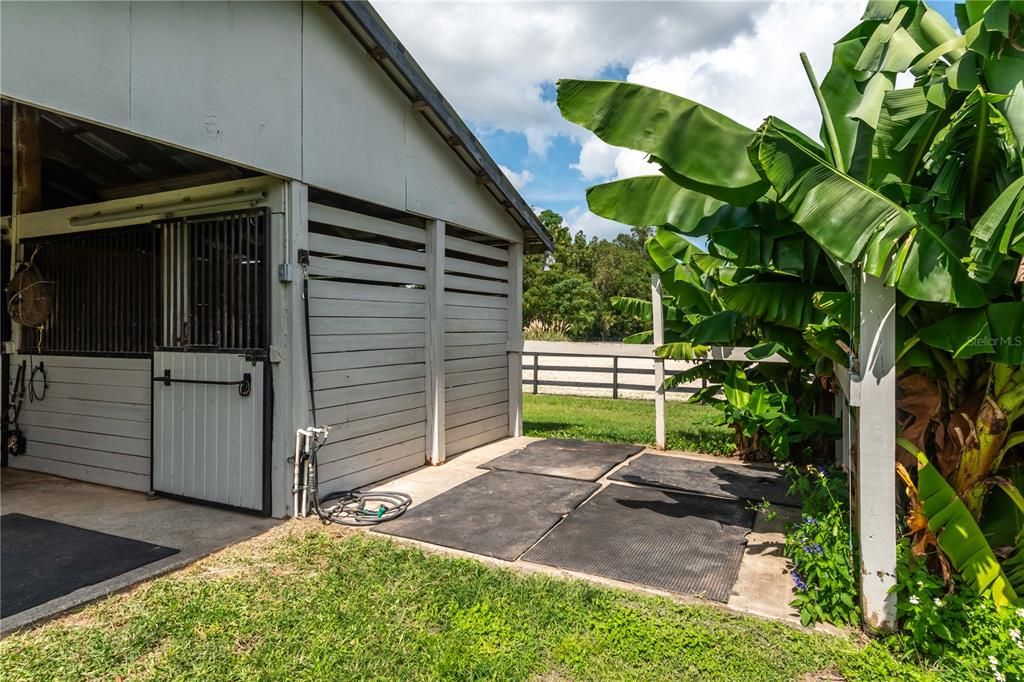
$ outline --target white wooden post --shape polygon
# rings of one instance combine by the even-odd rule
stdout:
[[[654,381],[656,424],[656,447],[660,450],[666,449],[665,395],[664,390],[665,368],[663,358],[654,357]],[[653,329],[653,343],[656,348],[664,344],[664,329],[661,282],[659,274],[651,274],[651,290]]]
[[[892,629],[896,622],[896,597],[889,590],[895,584],[896,556],[895,392],[896,384],[895,353],[895,290],[884,286],[881,280],[869,275],[862,275],[861,282],[857,377],[860,383],[857,458],[854,466],[856,523],[861,559],[861,603],[865,627],[880,630]]]
[[[508,374],[508,434],[512,437],[519,437],[523,434],[522,411],[522,346],[523,342],[522,329],[522,270],[523,244],[514,242],[508,246],[508,273],[509,281],[507,342],[508,342],[507,362]]]
[[[427,300],[426,323],[426,433],[427,463],[435,465],[445,462],[445,339],[444,286],[445,222],[436,220],[427,222],[425,251],[426,257],[426,294]]]
[[[306,349],[306,331],[304,313],[302,270],[298,263],[298,251],[308,249],[308,187],[301,182],[290,179],[271,189],[269,200],[272,208],[271,223],[270,262],[275,268],[282,265],[272,287],[270,313],[271,335],[270,359],[274,390],[273,413],[273,450],[276,454],[272,459],[272,515],[279,518],[292,515],[292,495],[282,493],[293,487],[292,466],[286,460],[293,452],[295,429],[319,425],[312,422]]]

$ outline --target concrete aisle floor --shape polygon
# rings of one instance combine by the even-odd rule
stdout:
[[[179,549],[177,554],[143,566],[106,581],[81,588],[69,594],[0,620],[0,633],[5,633],[131,586],[139,582],[182,567],[229,545],[255,536],[281,522],[276,520],[162,498],[148,499],[144,494],[76,481],[38,473],[5,468],[0,476],[0,513],[18,513]]]
[[[783,529],[786,523],[799,518],[799,510],[775,505],[776,517],[770,520],[763,512],[757,512],[732,593],[725,606],[739,612],[799,623],[799,615],[789,604],[794,597],[793,586],[782,552],[784,540]],[[451,459],[441,466],[424,467],[378,484],[374,489],[402,492],[411,495],[415,506],[464,482],[486,473],[479,465],[524,446],[538,438],[522,437],[508,439],[475,449]],[[658,594],[687,602],[718,603],[605,578],[541,565],[519,560],[509,562],[407,539],[395,537],[391,539],[455,555],[472,557],[491,564],[524,571],[579,578],[606,585]],[[722,461],[715,457],[668,451],[660,454],[713,461]],[[597,482],[603,487],[609,484],[607,477],[643,453],[639,453],[616,467]]]

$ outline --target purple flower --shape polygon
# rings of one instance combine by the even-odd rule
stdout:
[[[817,524],[817,520],[813,517],[808,515],[803,515],[803,524],[808,526]]]
[[[821,545],[817,543],[813,543],[809,545],[803,545],[802,548],[806,553],[813,555],[819,555],[823,554],[823,549]]]
[[[819,473],[822,478],[827,478],[827,472],[825,466],[821,465],[820,464],[817,468],[817,469]]]
[[[791,574],[792,579],[797,590],[802,591],[808,589],[806,584],[799,574],[794,571]]]

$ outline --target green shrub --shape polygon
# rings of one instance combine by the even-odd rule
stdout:
[[[961,674],[966,679],[1023,680],[1024,673],[1024,608],[997,609],[991,600],[980,597],[966,584],[955,582],[949,585],[929,570],[923,559],[912,555],[908,540],[900,542],[896,587],[898,615],[901,623],[901,632],[887,640],[892,649],[931,663],[938,663]]]
[[[838,470],[809,467],[802,471],[792,465],[786,469],[792,480],[791,493],[802,499],[802,515],[800,521],[789,526],[786,531],[784,553],[791,563],[791,573],[797,592],[796,598],[791,603],[799,612],[803,625],[822,621],[844,625],[859,623],[860,611],[857,601],[857,584],[855,576],[845,474]]]

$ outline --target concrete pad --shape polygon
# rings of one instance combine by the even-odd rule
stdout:
[[[133,570],[106,581],[81,588],[71,593],[4,619],[0,623],[1,635],[129,587],[139,582],[185,566],[228,545],[256,536],[281,522],[276,520],[163,498],[147,499],[145,494],[86,483],[34,472],[5,468],[0,475],[0,513],[14,512],[178,549],[179,553]]]
[[[470,450],[447,460],[443,464],[434,466],[428,465],[373,485],[370,489],[376,491],[404,492],[412,497],[412,507],[417,505],[460,484],[487,473],[488,470],[477,468],[482,464],[500,456],[522,448],[529,443],[542,439],[530,437],[520,437],[505,439]]]
[[[729,607],[747,613],[793,622],[799,622],[799,613],[788,604],[794,599],[795,594],[786,559],[783,555],[785,524],[799,520],[800,510],[773,505],[772,510],[778,515],[772,520],[768,520],[763,512],[758,512],[752,531],[747,535],[747,543],[737,579],[727,603]]]
[[[770,522],[761,511],[756,514],[752,531],[748,535],[738,576],[724,609],[800,625],[798,613],[789,606],[795,595],[786,560],[782,555],[784,523],[799,518],[799,511],[778,506],[772,506],[778,516]],[[373,489],[403,492],[413,496],[413,506],[487,472],[477,466],[523,447],[538,438],[522,437],[507,439],[468,451],[438,466],[427,466],[378,484]],[[536,573],[583,580],[606,586],[664,596],[682,603],[701,603],[722,606],[720,603],[603,577],[516,560],[511,562],[403,538],[393,538],[397,542],[411,544],[427,550],[457,556],[474,558],[488,564],[527,573]],[[651,449],[644,451],[676,457],[739,464],[739,460],[678,451],[658,451]],[[603,487],[609,485],[608,477],[643,453],[642,452],[618,465],[596,483]]]

